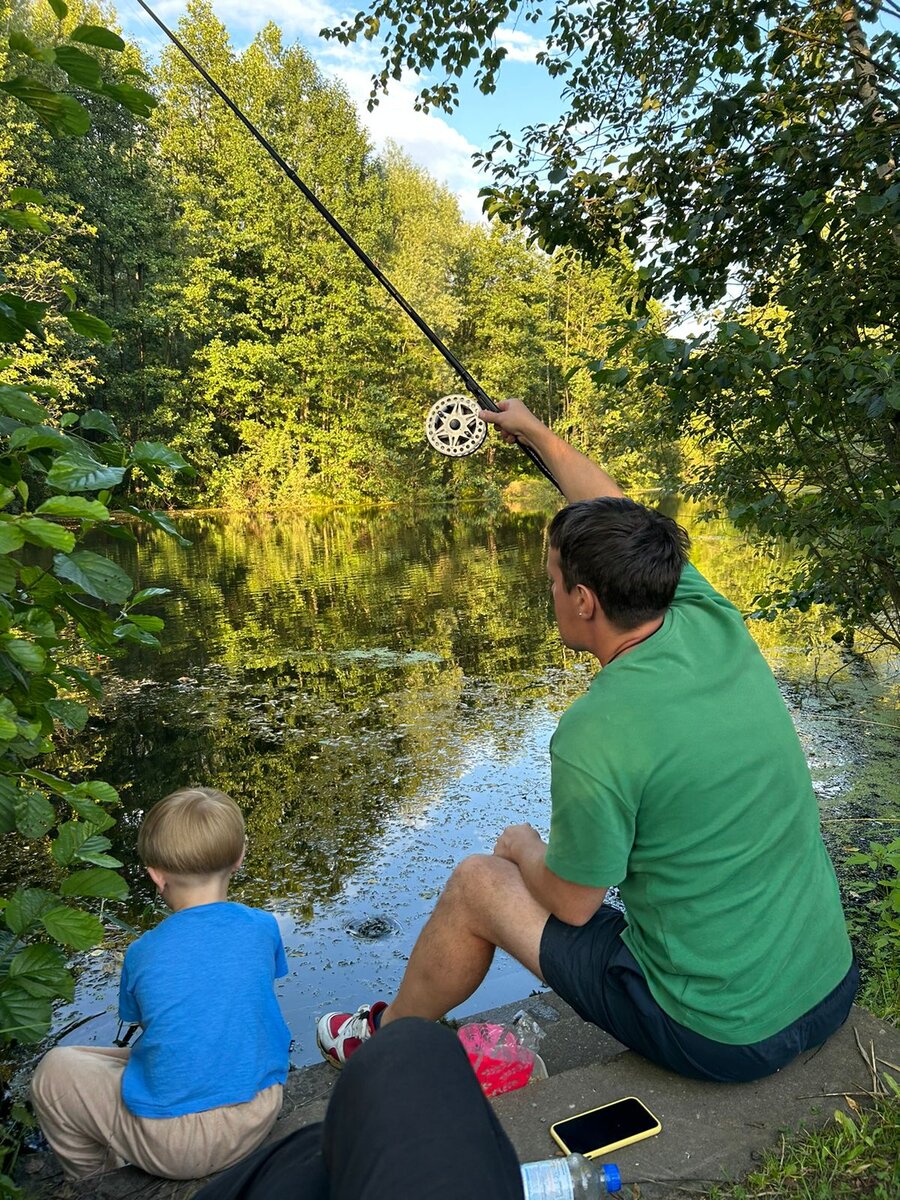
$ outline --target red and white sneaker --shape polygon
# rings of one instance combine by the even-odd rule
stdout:
[[[354,1013],[337,1012],[329,1013],[318,1019],[316,1030],[316,1041],[323,1058],[337,1069],[341,1069],[350,1056],[377,1031],[377,1017],[387,1008],[387,1003],[379,1001],[371,1005],[363,1005]]]

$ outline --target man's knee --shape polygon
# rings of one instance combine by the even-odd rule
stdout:
[[[32,1102],[37,1110],[53,1102],[54,1098],[59,1096],[66,1083],[71,1077],[73,1071],[77,1069],[77,1058],[75,1050],[68,1047],[56,1047],[47,1052],[38,1065],[32,1077],[29,1090]]]
[[[479,908],[490,905],[491,898],[500,890],[524,886],[518,868],[506,860],[492,855],[476,854],[463,859],[454,869],[445,890],[449,898],[462,899]]]

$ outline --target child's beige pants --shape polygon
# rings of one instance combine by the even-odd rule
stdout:
[[[121,1099],[121,1080],[130,1052],[125,1048],[79,1046],[50,1049],[37,1068],[31,1084],[31,1098],[42,1130],[70,1179],[82,1179],[131,1163],[154,1175],[172,1179],[197,1179],[228,1167],[259,1147],[275,1122],[282,1103],[282,1085],[272,1085],[244,1103],[171,1118],[149,1118],[132,1115]]]

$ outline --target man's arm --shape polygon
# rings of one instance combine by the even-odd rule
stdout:
[[[578,926],[584,925],[598,910],[608,889],[580,885],[563,879],[546,867],[545,858],[547,847],[535,829],[530,824],[508,826],[499,837],[493,852],[496,856],[506,858],[518,867],[527,888],[536,901],[562,922]]]
[[[500,412],[481,411],[480,416],[484,421],[497,427],[507,443],[521,442],[535,450],[558,482],[569,503],[601,496],[620,497],[624,495],[614,480],[600,467],[554,433],[517,398],[500,402]]]

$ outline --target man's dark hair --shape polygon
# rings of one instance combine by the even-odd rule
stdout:
[[[570,504],[555,515],[550,527],[550,544],[559,554],[562,577],[567,591],[581,583],[595,593],[606,616],[620,629],[628,630],[663,614],[671,603],[684,565],[688,558],[689,537],[685,530],[669,517],[626,498],[603,497]]]

